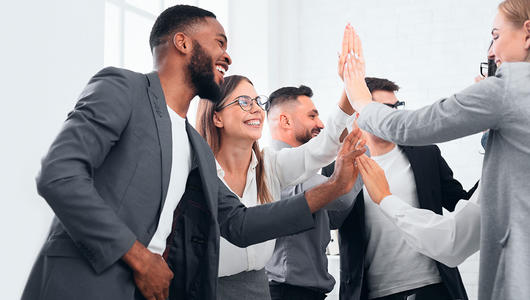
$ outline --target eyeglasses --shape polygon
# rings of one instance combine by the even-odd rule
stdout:
[[[495,76],[496,71],[497,67],[494,60],[492,59],[488,59],[488,62],[481,62],[480,65],[480,74],[484,77]]]
[[[404,108],[405,104],[405,102],[403,101],[398,101],[392,104],[386,103],[382,103],[385,105],[393,109],[397,109]]]
[[[260,108],[264,110],[266,106],[268,99],[266,96],[261,95],[254,98],[250,98],[252,97],[245,95],[241,95],[243,96],[238,96],[236,99],[231,102],[218,108],[216,108],[216,111],[220,111],[225,108],[236,103],[238,103],[240,107],[243,111],[248,111],[252,108],[252,103],[255,102]]]

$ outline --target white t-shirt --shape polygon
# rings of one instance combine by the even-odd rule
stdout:
[[[398,228],[386,217],[378,206],[371,199],[368,193],[364,188],[365,215],[366,219],[366,232],[367,246],[365,259],[366,259],[367,276],[369,292],[368,299],[377,298],[420,287],[427,285],[442,282],[439,273],[434,261],[411,248],[401,234]],[[392,151],[380,156],[372,156],[373,160],[377,162],[385,172],[389,185],[391,193],[414,207],[419,207],[417,196],[416,185],[410,163],[404,153],[396,146]]]
[[[187,180],[191,167],[191,153],[189,139],[185,127],[185,119],[181,117],[168,106],[168,110],[171,122],[172,136],[172,160],[170,177],[167,195],[160,217],[157,229],[147,248],[152,252],[162,255],[166,247],[166,242],[167,238],[171,232],[173,220],[174,211],[178,204],[185,190]]]

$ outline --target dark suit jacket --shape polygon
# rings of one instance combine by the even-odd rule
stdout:
[[[420,208],[428,209],[438,214],[442,214],[442,206],[452,212],[457,202],[462,199],[469,199],[475,189],[466,192],[458,181],[454,179],[452,171],[443,158],[438,147],[433,145],[417,147],[400,146],[409,160],[414,175]],[[341,257],[340,264],[340,300],[350,300],[367,299],[367,289],[364,273],[365,269],[364,262],[366,247],[364,209],[364,199],[362,191],[356,199],[355,205],[350,214],[339,229],[339,244]],[[453,299],[468,299],[464,286],[457,268],[450,268],[437,262],[437,266],[442,279]],[[323,171],[324,175],[332,174],[332,165]]]
[[[171,140],[171,125],[163,92],[157,73],[143,74],[115,68],[105,68],[91,79],[43,161],[41,171],[37,179],[37,189],[54,211],[55,215],[49,234],[32,270],[22,297],[26,299],[125,299],[142,298],[136,289],[131,270],[121,259],[136,240],[147,246],[155,232],[168,188],[171,164],[172,144],[177,147],[179,142]],[[217,279],[219,234],[241,247],[260,242],[282,235],[292,234],[313,227],[313,219],[303,195],[287,201],[247,208],[217,178],[214,159],[209,146],[188,123],[186,128],[192,149],[193,162],[185,192],[179,204],[179,214],[173,241],[175,247],[170,251],[168,263],[176,274],[170,292],[172,298],[177,295],[183,299],[215,299]]]

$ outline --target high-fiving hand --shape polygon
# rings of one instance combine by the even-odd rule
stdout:
[[[355,159],[358,168],[363,180],[366,190],[367,188],[368,193],[373,201],[378,204],[387,196],[391,195],[388,182],[385,175],[384,170],[374,161],[370,158],[363,154]]]
[[[371,102],[371,94],[365,82],[365,61],[361,41],[358,35],[350,24],[348,24],[345,29],[342,44],[342,51],[339,56],[338,69],[339,76],[344,82],[345,86],[345,90],[351,105],[358,113]]]

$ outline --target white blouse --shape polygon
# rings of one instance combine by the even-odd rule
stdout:
[[[335,159],[341,144],[339,140],[341,133],[346,127],[350,116],[345,113],[337,106],[328,120],[325,127],[320,134],[302,146],[293,148],[286,148],[276,151],[268,147],[263,149],[263,161],[265,169],[267,187],[274,201],[281,200],[281,191],[285,188],[302,182],[319,171],[323,167],[329,164]],[[244,248],[237,247],[221,237],[220,242],[219,277],[234,275],[245,271],[258,270],[262,269],[273,254],[276,240],[271,240]],[[240,200],[247,207],[258,205],[256,178],[255,168],[258,162],[254,153],[252,153],[252,159],[248,170],[246,183],[243,194]],[[224,172],[217,162],[217,175],[229,188],[224,179]]]

